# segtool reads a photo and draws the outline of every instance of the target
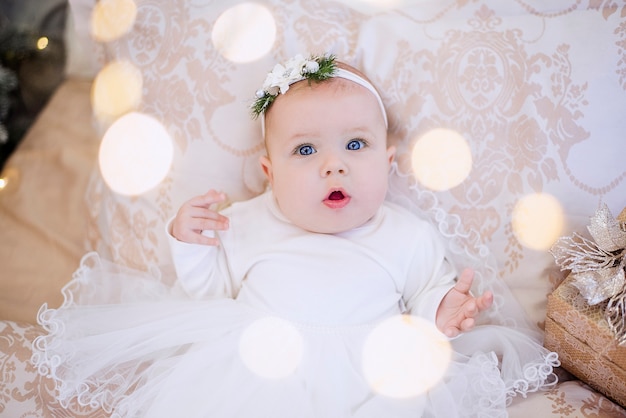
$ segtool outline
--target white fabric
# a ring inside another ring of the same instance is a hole
[[[67,405],[75,396],[81,405],[100,406],[120,417],[294,417],[451,417],[506,416],[506,406],[513,398],[554,384],[552,371],[559,361],[533,339],[515,329],[499,325],[482,325],[452,341],[454,352],[444,378],[426,394],[398,399],[373,392],[362,370],[364,345],[378,323],[402,310],[403,300],[412,312],[431,316],[450,285],[455,271],[444,261],[445,252],[429,223],[420,220],[399,207],[388,203],[367,225],[341,235],[312,235],[292,226],[282,217],[269,193],[224,211],[230,218],[230,231],[218,234],[223,244],[217,249],[174,242],[173,250],[185,289],[167,287],[157,277],[102,261],[94,252],[85,257],[73,280],[64,289],[65,302],[59,310],[42,307],[38,320],[49,333],[35,339],[32,360],[39,372],[55,380],[61,405]],[[265,353],[261,364],[279,362],[299,340],[303,350],[294,371],[279,378],[261,377],[240,355],[242,342],[258,322],[269,318],[286,322],[298,338],[280,337]],[[217,268],[211,269],[206,261],[218,257]],[[390,336],[388,345],[398,345]]]
[[[311,233],[295,226],[283,216],[271,193],[271,191],[249,201],[236,203],[221,213],[229,218],[229,230],[217,232],[221,245],[216,247],[183,243],[168,234],[178,278],[184,287],[195,297],[231,297],[256,308],[299,322],[330,325],[367,323],[393,313],[401,313],[400,307],[406,306],[411,313],[434,322],[437,308],[442,298],[451,289],[456,273],[444,257],[444,248],[431,225],[419,219],[397,205],[386,203],[371,221],[357,229],[336,235]]]

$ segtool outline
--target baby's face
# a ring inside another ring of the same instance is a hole
[[[386,128],[381,110],[374,95],[365,88],[347,80],[335,78],[328,82],[310,85],[305,81],[294,84],[286,94],[277,98],[266,118],[266,136],[268,156],[261,158],[261,163],[270,182],[279,207],[285,216],[293,223],[309,231],[321,233],[337,233],[357,227],[371,219],[385,199],[388,185],[388,174],[395,150],[386,144]]]

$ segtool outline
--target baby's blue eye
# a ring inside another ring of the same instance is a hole
[[[296,153],[300,155],[310,155],[316,152],[316,151],[313,146],[309,145],[302,145],[297,148]]]
[[[352,140],[346,145],[346,149],[349,150],[359,150],[365,147],[365,143],[363,140],[355,139],[353,140]]]

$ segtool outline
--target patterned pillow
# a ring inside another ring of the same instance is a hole
[[[253,3],[265,7],[276,24],[275,40],[268,53],[250,62],[235,62],[212,37],[222,16],[247,2],[192,2],[177,0],[166,2],[137,1],[136,20],[131,30],[121,38],[102,44],[109,60],[127,60],[142,72],[144,97],[138,110],[159,118],[174,139],[174,156],[170,171],[160,185],[138,196],[126,197],[111,191],[96,172],[87,195],[91,210],[90,245],[113,260],[139,269],[160,268],[166,277],[174,277],[162,228],[182,202],[213,187],[227,192],[231,200],[245,199],[262,191],[266,187],[257,161],[263,150],[258,121],[250,120],[247,107],[272,64],[298,53],[330,51],[364,70],[379,88],[389,112],[391,138],[401,151],[397,162],[403,172],[411,171],[413,146],[419,138],[440,127],[460,134],[469,148],[472,162],[470,174],[460,185],[433,193],[448,212],[459,216],[465,228],[477,231],[496,259],[501,277],[509,284],[535,322],[543,322],[547,293],[553,288],[549,272],[555,268],[548,246],[560,235],[583,229],[601,200],[617,213],[626,205],[626,173],[620,160],[626,150],[623,134],[626,122],[620,113],[626,106],[626,30],[622,21],[623,9],[578,4],[557,9],[517,2],[484,1],[447,3],[428,1],[400,3],[392,10],[365,6],[366,2],[315,0],[305,2],[268,0]],[[443,161],[452,150],[443,148],[438,155]],[[549,234],[540,241],[532,234]]]
[[[270,54],[252,62],[236,64],[228,59],[212,44],[212,31],[218,18],[236,2],[206,2],[194,5],[184,0],[157,3],[139,0],[136,21],[131,31],[119,40],[108,43],[106,47],[110,58],[129,61],[141,71],[143,78],[143,100],[139,110],[159,119],[170,133],[175,146],[173,162],[166,178],[155,188],[139,196],[127,197],[110,191],[99,174],[95,173],[87,198],[91,209],[91,225],[89,236],[90,246],[117,262],[144,270],[155,266],[161,269],[165,277],[173,277],[164,231],[164,224],[184,201],[211,188],[225,191],[232,202],[248,198],[264,190],[265,184],[258,160],[264,149],[258,121],[251,120],[248,107],[270,68],[278,60],[283,60],[299,52],[323,53],[330,50],[349,60],[353,59],[358,25],[363,16],[341,3],[318,0],[307,2],[266,1],[261,3],[275,20],[276,40]]]

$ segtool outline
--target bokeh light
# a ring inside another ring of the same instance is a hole
[[[546,250],[550,248],[562,234],[564,226],[564,217],[562,208],[558,200],[552,195],[545,193],[537,193],[523,196],[516,204],[513,210],[512,217],[512,226],[513,232],[519,242],[525,247],[536,250]]]
[[[91,97],[93,112],[98,120],[106,124],[113,122],[114,120],[127,113],[138,109],[142,99],[143,80],[141,71],[127,61],[113,61],[107,65],[97,74],[92,85]]]
[[[268,53],[274,45],[276,34],[276,25],[275,20],[271,13],[266,7],[256,3],[242,3],[228,9],[219,16],[214,25],[212,33],[212,42],[215,48],[226,58],[234,62],[241,63],[249,62],[259,59]]]
[[[96,41],[103,42],[109,42],[117,39],[130,31],[136,19],[137,9],[135,2],[132,0],[100,0],[96,2],[91,15],[91,34]]]
[[[278,379],[287,377],[293,373],[301,362],[303,351],[303,340],[299,331],[287,321],[274,317],[266,317],[253,322],[242,334],[239,344],[239,353],[243,362],[251,371],[259,376],[270,379]]]
[[[427,132],[417,140],[412,151],[412,167],[417,180],[427,188],[437,191],[445,191],[458,185],[466,179],[472,169],[472,159],[470,147],[464,137],[455,131],[448,129],[438,128]]]
[[[363,371],[366,379],[373,390],[383,395],[395,398],[407,398],[422,394],[438,383],[444,375],[451,360],[452,350],[449,342],[436,328],[432,323],[421,318],[407,315],[401,315],[392,317],[384,321],[375,328],[368,337],[364,345],[363,354]]]
[[[0,192],[6,193],[10,192],[14,190],[18,187],[20,176],[20,172],[16,168],[12,167],[5,167],[0,177]]]
[[[38,38],[36,43],[37,49],[42,50],[43,50],[47,47],[49,43],[49,39],[47,37],[43,36],[43,37]]]
[[[99,151],[99,163],[102,176],[109,187],[115,192],[125,195],[138,195],[145,192],[159,184],[169,171],[173,156],[173,146],[169,134],[160,122],[151,116],[135,112],[131,112],[123,116],[112,124],[105,133]]]

